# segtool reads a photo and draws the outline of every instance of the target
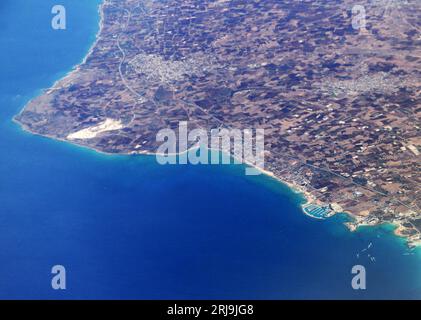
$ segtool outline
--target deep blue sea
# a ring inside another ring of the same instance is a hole
[[[60,0],[67,10],[67,31],[56,31],[51,28],[51,9],[57,0],[1,0],[0,6],[0,298],[91,299],[95,298],[188,299],[229,298],[246,299],[337,298],[421,298],[421,250],[408,250],[402,239],[393,236],[391,227],[364,228],[352,234],[343,225],[344,217],[339,216],[323,221],[311,219],[302,213],[300,207],[301,197],[279,183],[265,176],[246,177],[242,166],[160,166],[152,156],[106,156],[90,150],[23,132],[12,120],[28,100],[39,94],[81,61],[94,41],[99,19],[97,11],[99,0]],[[351,286],[351,267],[358,264],[365,265],[367,272],[367,290],[354,291]],[[51,288],[51,267],[58,264],[66,266],[67,290],[56,291]],[[356,256],[372,242],[371,249]]]

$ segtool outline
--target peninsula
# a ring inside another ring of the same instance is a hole
[[[180,121],[188,121],[191,128],[265,128],[266,171],[306,194],[310,202],[307,211],[319,217],[328,212],[346,212],[355,218],[348,225],[352,230],[361,225],[392,223],[398,226],[395,232],[408,239],[409,246],[421,243],[421,161],[421,107],[420,103],[421,27],[421,1],[386,1],[360,1],[366,12],[366,24],[355,28],[354,1],[306,0],[229,0],[105,0],[100,8],[101,26],[95,43],[84,61],[65,77],[27,104],[15,120],[25,129],[33,133],[89,147],[107,153],[132,154],[155,153],[159,144],[156,140],[157,131],[165,128],[176,129]]]

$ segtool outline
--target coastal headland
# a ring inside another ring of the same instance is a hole
[[[380,2],[365,1],[371,16],[363,31],[352,27],[352,1],[242,1],[173,1],[105,0],[100,8],[101,20],[97,39],[83,62],[49,89],[28,103],[15,119],[26,131],[91,148],[106,153],[131,154],[154,154],[158,146],[155,135],[163,128],[176,129],[180,121],[188,121],[193,128],[265,128],[266,167],[263,171],[304,194],[309,203],[330,212],[346,212],[354,218],[348,225],[352,230],[362,225],[395,224],[397,234],[406,238],[411,246],[421,243],[420,177],[421,119],[420,97],[421,25],[421,4],[417,2],[395,8],[386,15],[380,10]],[[310,214],[325,216],[325,212],[314,207]]]

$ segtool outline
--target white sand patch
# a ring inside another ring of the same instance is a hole
[[[407,148],[413,152],[415,156],[419,156],[420,154],[420,153],[417,148],[416,146],[412,145],[408,145]]]
[[[94,126],[87,128],[81,130],[68,135],[66,139],[73,140],[79,139],[82,140],[87,139],[91,139],[95,138],[98,134],[105,132],[118,130],[123,128],[123,126],[120,120],[116,120],[108,118],[105,121],[95,126]]]

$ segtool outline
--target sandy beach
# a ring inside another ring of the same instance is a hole
[[[123,128],[123,125],[120,120],[116,120],[108,118],[105,121],[95,126],[89,127],[73,133],[68,135],[67,139],[71,140],[75,140],[80,139],[80,140],[91,139],[96,138],[98,134],[106,132],[118,130]]]

